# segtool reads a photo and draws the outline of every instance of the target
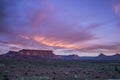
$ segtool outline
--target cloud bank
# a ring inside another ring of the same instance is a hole
[[[64,49],[64,50],[68,49],[81,51],[84,52],[91,52],[93,51],[98,52],[102,51],[107,50],[108,52],[112,52],[109,50],[112,50],[119,49],[119,45],[113,45],[103,44],[100,40],[103,37],[99,36],[99,34],[104,34],[101,32],[108,29],[103,26],[108,24],[113,22],[114,21],[109,22],[109,20],[107,23],[98,20],[98,22],[94,21],[97,19],[95,16],[83,22],[77,18],[78,19],[75,18],[71,24],[71,20],[69,23],[69,19],[68,17],[68,20],[62,20],[62,18],[67,17],[63,15],[62,17],[58,14],[62,13],[63,14],[65,13],[56,8],[58,8],[62,6],[55,6],[57,5],[51,2],[53,1],[45,0],[18,0],[20,1],[15,0],[9,1],[11,0],[0,0],[0,43],[2,44],[3,48],[8,47],[5,49],[10,50],[18,50],[23,48],[42,49],[62,50]],[[114,7],[115,12],[119,17],[120,11],[120,4],[116,4]],[[72,11],[73,15],[67,14],[70,16],[69,17],[73,17],[74,13],[81,16],[81,14],[79,14],[73,10],[72,10],[70,6],[71,11]],[[99,43],[99,41],[100,41],[101,45],[97,45],[94,43]],[[70,5],[70,4],[68,5],[63,5],[67,7]],[[89,11],[90,13],[95,10],[91,10],[93,11]],[[87,8],[82,8],[85,9]]]

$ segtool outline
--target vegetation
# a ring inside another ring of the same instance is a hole
[[[120,79],[120,62],[116,61],[84,61],[72,60],[74,61],[60,60],[48,61],[46,60],[42,61],[32,60],[34,61],[25,60],[5,59],[0,59],[0,80],[96,80],[113,79]]]

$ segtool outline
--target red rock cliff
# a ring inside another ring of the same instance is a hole
[[[23,49],[24,50],[20,50],[18,53],[21,55],[35,56],[43,58],[50,58],[53,59],[51,58],[55,59],[59,57],[57,56],[50,50],[35,50]]]

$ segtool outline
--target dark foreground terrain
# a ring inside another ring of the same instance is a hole
[[[0,80],[120,80],[120,62],[118,61],[89,61],[71,60],[55,60],[49,61],[43,60],[45,61],[41,61],[31,60],[33,61],[28,60],[10,59],[0,59]]]

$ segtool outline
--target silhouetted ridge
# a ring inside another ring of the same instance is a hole
[[[105,57],[106,55],[105,56],[102,52],[101,54],[100,52],[99,57]]]
[[[113,56],[120,56],[120,54],[117,53]]]
[[[110,55],[112,56],[107,56],[103,54],[101,54],[97,57],[95,58],[98,60],[120,60],[120,54]]]
[[[9,51],[8,53],[1,55],[4,56],[9,57],[13,57],[18,56],[18,52],[14,51]]]
[[[79,60],[81,58],[77,55],[73,54],[74,55],[69,55],[61,56],[61,59],[70,60]]]
[[[9,51],[9,52],[1,56],[9,58],[11,57],[12,58],[27,59],[59,59],[59,56],[56,55],[52,52],[54,51],[48,50],[32,50],[28,49],[25,49],[21,50],[17,52],[13,51]]]
[[[35,60],[33,59],[37,60],[35,59],[40,60],[55,59],[70,60],[120,60],[120,54],[117,53],[114,55],[109,56],[105,55],[102,53],[99,55],[95,57],[89,57],[91,56],[85,57],[79,57],[79,56],[74,54],[72,55],[56,55],[52,52],[54,51],[48,50],[36,50],[24,49],[17,52],[15,51],[9,51],[8,53],[1,55],[0,54],[0,58],[8,58],[17,59],[15,58],[20,59],[28,59]]]

